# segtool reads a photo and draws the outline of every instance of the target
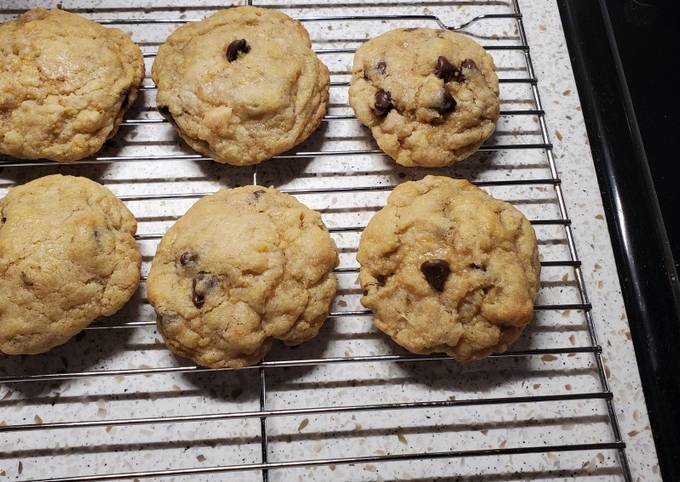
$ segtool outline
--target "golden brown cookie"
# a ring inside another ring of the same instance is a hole
[[[354,58],[349,99],[359,121],[370,128],[380,148],[400,164],[406,166],[445,166],[466,158],[476,151],[494,132],[499,113],[499,86],[493,60],[482,47],[466,35],[450,31],[425,28],[391,30],[367,42],[357,50]]]
[[[81,16],[64,11],[35,8],[13,20],[0,24],[0,153],[23,159],[43,158],[61,162],[74,161],[91,155],[100,150],[105,141],[115,134],[123,118],[124,112],[135,100],[139,86],[144,76],[144,65],[141,51],[126,32],[113,28],[106,28]]]
[[[112,315],[130,299],[139,284],[141,257],[135,240],[136,220],[124,204],[102,185],[82,177],[50,175],[14,188],[0,201],[0,352],[11,355],[43,353],[65,342],[99,317]]]
[[[163,237],[153,261],[148,280],[148,296],[158,315],[158,327],[168,347],[176,354],[190,358],[200,365],[208,367],[240,367],[257,363],[269,350],[274,339],[281,340],[290,345],[300,344],[316,336],[327,316],[336,291],[336,279],[333,271],[338,262],[336,247],[319,215],[289,195],[270,188],[247,186],[234,189],[222,190],[197,202]]]
[[[508,203],[495,199],[467,181],[445,177],[428,176],[422,181],[401,183],[390,195],[386,206],[372,218],[362,235],[357,258],[361,265],[360,283],[365,292],[362,303],[374,312],[374,324],[397,343],[412,352],[425,354],[443,352],[460,361],[479,359],[492,353],[506,351],[532,319],[534,302],[539,286],[540,267],[534,230],[525,216]]]
[[[290,149],[304,140],[317,128],[326,111],[329,92],[329,71],[312,50],[309,35],[299,22],[276,10],[251,7],[235,7],[220,11],[200,22],[188,24],[177,29],[159,49],[152,71],[153,79],[158,87],[157,104],[160,112],[172,122],[183,139],[193,148],[219,162],[235,165],[255,164]]]

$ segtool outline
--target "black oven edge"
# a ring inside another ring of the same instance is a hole
[[[604,0],[557,0],[585,119],[615,256],[656,447],[664,481],[680,481],[680,372],[680,286],[662,217],[607,10]]]

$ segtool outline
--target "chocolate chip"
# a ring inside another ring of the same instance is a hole
[[[368,294],[368,290],[363,290],[363,296],[367,296]]]
[[[480,270],[485,272],[486,270],[486,268],[484,266],[476,264],[477,263],[471,263],[471,264],[467,266],[472,269]]]
[[[387,279],[387,277],[383,275],[377,275],[376,278],[378,282],[378,285],[381,287],[385,286]]]
[[[205,300],[205,295],[217,284],[217,280],[215,276],[207,272],[199,272],[192,278],[192,299],[193,303],[197,308],[201,308],[204,304]]]
[[[390,93],[380,89],[375,93],[375,104],[374,111],[376,115],[381,117],[386,115],[394,106],[392,102],[391,95]]]
[[[436,76],[444,81],[445,83],[454,80],[458,77],[460,73],[456,67],[452,64],[443,56],[439,56],[437,60],[436,66],[434,71]]]
[[[477,69],[477,66],[475,62],[471,59],[465,59],[461,64],[461,69],[466,69],[470,70],[473,69]]]
[[[381,60],[376,65],[376,69],[381,75],[385,75],[386,71],[386,64],[385,62]]]
[[[438,109],[441,114],[445,114],[454,111],[457,105],[455,98],[448,92],[445,88],[442,93],[442,102]]]
[[[451,272],[447,261],[438,259],[422,262],[420,269],[429,285],[437,291],[442,292],[444,289],[445,284]]]
[[[184,251],[181,255],[180,254],[179,261],[182,266],[186,266],[188,264],[196,262],[198,260],[199,256],[197,253],[188,251]]]
[[[238,39],[240,40],[235,40],[230,43],[227,49],[226,56],[227,60],[231,63],[237,59],[239,53],[247,53],[250,51],[250,47],[245,39]]]
[[[256,190],[258,191],[253,191],[251,194],[255,201],[257,201],[264,195],[265,191],[263,190]]]

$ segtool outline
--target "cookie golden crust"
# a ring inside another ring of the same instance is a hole
[[[125,205],[103,186],[82,177],[51,175],[14,188],[0,201],[0,352],[11,355],[42,353],[64,343],[100,316],[109,316],[119,310],[132,296],[139,283],[141,258],[135,239],[136,221]]]
[[[148,279],[148,296],[158,315],[158,327],[171,351],[207,367],[241,367],[257,363],[269,350],[274,339],[281,340],[290,345],[300,344],[316,336],[327,316],[336,291],[336,279],[333,271],[338,262],[336,247],[318,213],[304,206],[291,196],[270,188],[248,186],[218,192],[199,201],[169,229],[158,247]]]
[[[141,51],[126,32],[113,28],[106,28],[81,16],[63,11],[35,8],[13,20],[0,24],[0,153],[23,159],[48,159],[61,162],[67,162],[85,158],[100,150],[105,141],[115,134],[122,120],[124,112],[134,101],[144,75],[144,65]]]
[[[359,247],[360,283],[365,292],[362,303],[374,312],[374,324],[397,343],[411,352],[425,354],[444,352],[460,362],[483,358],[492,353],[506,351],[532,319],[534,302],[539,286],[540,267],[534,230],[525,216],[508,203],[495,199],[465,180],[428,176],[422,181],[402,183],[390,195],[386,206],[373,217],[362,235]]]
[[[493,60],[485,50],[468,36],[450,31],[424,28],[392,30],[367,42],[357,50],[354,58],[349,96],[350,103],[359,121],[370,128],[380,148],[402,166],[442,167],[463,160],[472,154],[493,134],[499,114],[499,85]]]
[[[240,165],[256,164],[292,148],[307,138],[318,126],[326,110],[329,92],[329,71],[313,51],[308,33],[299,22],[278,11],[253,7],[235,7],[220,11],[200,22],[185,25],[176,30],[160,48],[152,69],[153,79],[158,87],[157,104],[161,113],[172,121],[180,136],[194,149],[219,162]]]

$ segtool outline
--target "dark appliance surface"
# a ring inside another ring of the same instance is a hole
[[[680,6],[677,2],[654,0],[558,0],[564,29],[577,83],[604,202],[647,404],[663,477],[668,481],[680,480],[680,411],[676,408],[680,393],[680,376],[676,371],[680,364],[680,285],[676,274],[680,257],[680,192],[678,188],[677,145],[680,129],[679,100],[674,91],[680,83],[680,70],[677,53],[680,49],[677,22]]]

